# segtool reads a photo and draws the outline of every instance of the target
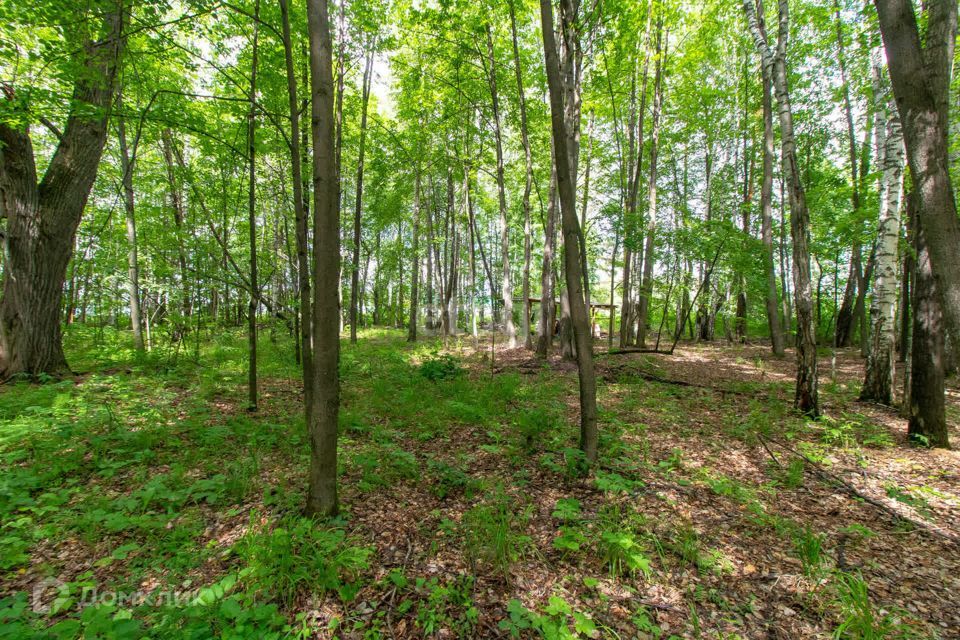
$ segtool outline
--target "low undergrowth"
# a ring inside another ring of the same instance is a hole
[[[851,407],[841,388],[835,400],[846,408],[814,424],[791,414],[781,383],[743,380],[728,394],[621,373],[600,386],[601,462],[590,470],[577,449],[576,375],[547,366],[512,366],[508,351],[497,372],[462,343],[406,345],[397,331],[367,331],[358,346],[343,347],[340,471],[344,511],[335,521],[319,523],[300,516],[308,457],[295,362],[285,333],[262,342],[262,404],[256,415],[245,412],[243,337],[225,330],[189,349],[157,349],[141,356],[125,349],[126,335],[75,326],[67,340],[77,379],[7,385],[0,393],[0,638],[282,638],[336,637],[753,638],[776,632],[790,637],[881,638],[948,638],[957,614],[937,600],[957,586],[936,577],[960,575],[956,561],[907,520],[895,522],[811,474],[812,463],[841,474],[848,467],[879,478],[875,493],[917,521],[946,527],[958,494],[949,474],[894,473],[912,452],[886,424]],[[637,370],[668,380],[685,372],[674,360],[637,358]],[[768,439],[785,439],[806,457],[763,448]],[[909,569],[910,591],[894,589]],[[768,377],[772,365],[754,357]]]

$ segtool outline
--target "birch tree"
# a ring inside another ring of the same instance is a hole
[[[812,417],[820,414],[818,392],[816,339],[813,318],[809,246],[810,242],[809,219],[805,190],[797,158],[791,107],[787,81],[786,55],[789,32],[789,9],[787,0],[778,0],[778,26],[776,48],[769,46],[765,26],[762,0],[757,0],[756,8],[751,0],[744,0],[743,8],[756,47],[761,57],[761,63],[770,69],[778,105],[781,140],[781,159],[789,205],[793,253],[793,272],[795,307],[797,319],[797,374],[794,404],[796,409]]]

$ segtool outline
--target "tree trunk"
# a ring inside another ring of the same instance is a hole
[[[426,328],[431,332],[443,321],[438,321],[435,316],[434,299],[434,287],[436,282],[440,282],[439,295],[442,301],[442,266],[434,230],[434,214],[435,206],[428,206],[426,213],[426,276],[426,295],[427,303],[425,311],[426,315]],[[429,192],[432,196],[434,189],[432,174],[429,178]],[[436,251],[436,262],[433,258]],[[449,209],[447,215],[449,219]],[[431,205],[433,199],[431,196]]]
[[[624,260],[621,305],[620,343],[621,348],[627,346],[632,340],[632,319],[635,314],[632,303],[632,291],[631,272],[633,264],[635,244],[639,244],[639,239],[634,237],[634,226],[638,196],[640,174],[642,167],[644,144],[644,125],[650,56],[649,47],[651,36],[651,28],[653,5],[652,0],[647,4],[647,15],[644,45],[644,60],[641,83],[640,106],[637,114],[636,157],[629,180],[624,221]]]
[[[762,65],[762,108],[764,128],[761,191],[761,233],[764,250],[764,261],[767,285],[765,298],[767,321],[771,339],[771,350],[776,357],[783,357],[785,353],[785,341],[779,306],[776,272],[774,264],[772,205],[774,145],[773,104],[772,94],[773,90],[772,68]]]
[[[256,221],[256,148],[255,144],[256,128],[256,104],[259,24],[259,0],[256,1],[254,11],[254,21],[250,87],[247,140],[248,146],[248,209],[250,272],[249,276],[250,292],[248,307],[248,340],[249,356],[248,379],[248,411],[256,411],[258,404],[257,343],[257,312],[259,305],[259,290],[257,262]]]
[[[935,290],[942,298],[942,309],[946,327],[955,340],[960,337],[960,252],[960,222],[949,172],[948,142],[950,81],[957,30],[957,0],[932,0],[926,3],[926,45],[922,45],[913,3],[908,0],[875,0],[893,90],[903,127],[908,165],[918,200],[918,215],[921,220],[935,286],[926,290]]]
[[[475,246],[476,242],[473,220],[473,208],[470,196],[470,182],[469,165],[464,164],[464,205],[466,209],[468,218],[468,229],[470,238],[469,247],[469,263],[470,279],[469,300],[471,321],[470,322],[470,329],[474,342],[474,347],[478,349],[479,341],[477,322],[476,296],[477,282]]]
[[[70,276],[67,283],[66,307],[64,311],[64,322],[67,326],[73,324],[75,316],[76,305],[78,284],[77,279],[77,265],[79,258],[77,254],[76,242],[72,252],[73,258],[70,263]]]
[[[797,163],[792,114],[787,83],[786,56],[786,44],[789,28],[788,0],[778,0],[778,33],[776,53],[768,45],[764,26],[762,3],[758,1],[756,11],[751,0],[744,0],[743,6],[756,45],[763,59],[763,64],[771,68],[780,117],[782,164],[789,198],[793,247],[793,267],[795,303],[797,318],[797,377],[794,407],[811,418],[819,415],[816,342],[812,314],[809,242],[809,213],[806,202],[805,191]]]
[[[407,341],[414,343],[417,339],[418,308],[420,273],[419,246],[420,204],[420,173],[419,166],[416,167],[413,212],[412,261],[411,270],[411,290],[408,329]]]
[[[849,347],[852,341],[855,315],[855,306],[858,289],[858,282],[862,275],[862,248],[859,241],[854,241],[851,253],[851,259],[846,283],[843,296],[837,312],[833,343],[836,348]]]
[[[842,83],[848,142],[848,147],[851,177],[851,205],[855,216],[860,209],[860,201],[856,139],[848,78],[847,78],[843,29],[839,0],[834,0],[836,35],[838,46],[838,59]],[[837,347],[848,347],[851,343],[856,315],[855,307],[862,278],[862,248],[858,236],[853,243],[850,267],[841,306],[838,310],[833,344]]]
[[[183,236],[183,231],[185,215],[183,195],[177,180],[174,164],[173,138],[169,128],[164,128],[161,134],[161,142],[167,179],[170,190],[170,199],[177,239],[177,256],[181,290],[182,288],[181,311],[184,316],[190,315],[191,298],[190,293],[191,289],[187,271],[186,251]],[[214,321],[217,313],[213,312]]]
[[[581,118],[581,90],[582,56],[579,39],[579,0],[561,0],[560,5],[559,33],[562,37],[561,45],[557,51],[558,55],[564,112],[565,133],[570,170],[571,188],[576,203],[580,140]],[[560,350],[564,358],[575,359],[576,348],[570,305],[564,303],[561,295],[559,334]],[[586,273],[583,267],[585,261],[583,235],[583,230],[578,223],[578,234],[576,239],[580,247],[581,273],[585,278]],[[561,244],[567,240],[563,233],[560,239]],[[587,307],[588,321],[589,325],[589,307]]]
[[[880,202],[879,228],[876,255],[876,276],[871,307],[872,340],[867,362],[865,379],[860,396],[860,400],[870,400],[890,405],[893,400],[895,330],[895,307],[898,284],[898,249],[900,230],[899,214],[904,154],[901,127],[895,105],[888,98],[880,77],[883,72],[880,61],[880,56],[876,54],[874,65],[874,88],[878,150],[878,166],[884,171],[879,184]]]
[[[580,219],[580,232],[579,236],[581,263],[581,269],[584,279],[584,297],[591,325],[591,336],[592,330],[593,317],[591,306],[590,273],[586,242],[588,209],[590,190],[590,178],[593,150],[593,138],[592,134],[594,118],[592,113],[588,125],[587,135],[589,143],[587,148],[581,204]]]
[[[379,326],[382,320],[381,303],[381,270],[380,266],[381,246],[381,241],[382,231],[378,231],[376,235],[374,250],[374,255],[378,257],[378,260],[374,274],[373,291],[373,301],[372,322],[373,326]]]
[[[404,299],[404,267],[402,257],[404,241],[403,243],[402,220],[398,224],[397,236],[398,248],[397,270],[398,276],[397,297],[397,303],[395,313],[395,328],[401,328],[404,323],[405,306]]]
[[[7,219],[2,239],[4,253],[3,294],[0,304],[0,381],[19,374],[34,376],[41,374],[61,375],[70,372],[62,347],[60,323],[63,285],[77,227],[96,176],[106,137],[108,119],[115,92],[115,77],[123,47],[122,31],[129,14],[120,2],[102,15],[106,34],[101,40],[84,42],[77,56],[78,64],[70,111],[58,145],[39,184],[29,127],[17,128],[0,121],[0,187],[1,209]],[[3,87],[3,98],[12,106],[18,98],[12,85]]]
[[[473,201],[469,199],[469,222],[473,231],[480,256],[482,266],[486,275],[490,295],[491,307],[491,313],[495,321],[497,312],[495,308],[497,295],[495,283],[493,278],[491,266],[484,250],[483,243],[477,223],[473,206]]]
[[[897,363],[909,363],[908,352],[908,344],[911,331],[910,317],[911,281],[914,269],[911,253],[907,252],[902,262],[901,269],[899,304],[897,312],[898,331],[897,354]]]
[[[336,98],[334,110],[335,135],[334,148],[334,160],[337,190],[335,204],[337,215],[341,215],[342,205],[342,187],[343,113],[343,101],[345,82],[347,52],[346,17],[345,1],[339,4],[338,23],[338,39],[339,45],[336,76],[337,81],[335,94]],[[338,280],[340,284],[337,288],[338,324],[338,333],[343,331],[343,286],[342,277],[343,261],[339,262]]]
[[[307,425],[311,424],[309,414],[313,406],[311,396],[313,387],[312,380],[313,373],[311,336],[312,326],[310,273],[306,199],[304,193],[304,182],[302,167],[305,148],[301,149],[300,142],[301,138],[297,81],[294,66],[291,39],[288,0],[280,0],[283,39],[291,129],[290,148],[295,218],[299,311],[299,340],[301,356],[300,360],[304,386],[304,404],[307,415]]]
[[[524,151],[525,171],[525,179],[522,203],[524,215],[524,260],[522,281],[523,313],[521,328],[524,346],[528,350],[533,348],[530,320],[531,312],[530,297],[531,293],[530,284],[531,258],[531,206],[530,201],[533,179],[532,153],[528,135],[525,93],[518,44],[514,0],[510,0],[509,5],[514,63],[518,94],[521,138]]]
[[[714,336],[713,316],[710,311],[710,298],[712,294],[712,287],[711,283],[712,269],[708,269],[705,262],[701,262],[700,267],[703,280],[700,288],[703,294],[701,298],[697,312],[697,340],[712,341]],[[706,221],[710,223],[712,219],[713,149],[710,131],[706,132],[707,141],[705,157],[705,181]]]
[[[640,346],[645,348],[649,317],[650,301],[652,294],[655,239],[657,224],[657,178],[658,144],[660,128],[660,119],[663,96],[662,78],[665,61],[665,45],[661,47],[662,18],[658,16],[656,35],[656,61],[652,118],[648,196],[647,225],[643,258],[643,269],[638,312],[638,320],[637,341]]]
[[[509,225],[504,178],[504,165],[499,103],[496,78],[496,67],[491,28],[488,22],[486,29],[488,66],[487,71],[493,116],[496,157],[496,179],[499,205],[502,272],[502,281],[501,290],[503,305],[504,326],[508,348],[512,349],[517,347],[516,330],[513,317],[513,298],[509,254]]]
[[[743,181],[742,198],[740,207],[741,221],[741,230],[745,240],[750,237],[750,212],[753,194],[753,177],[754,159],[749,146],[750,141],[749,110],[750,95],[749,88],[749,54],[745,52],[743,69],[744,107],[742,116],[743,130],[742,146],[743,166]],[[737,342],[746,343],[747,327],[748,303],[746,275],[742,272],[737,274],[736,279],[737,288],[735,318],[735,330]]]
[[[788,270],[789,259],[786,249],[787,244],[785,203],[784,192],[784,181],[781,175],[780,184],[780,206],[779,235],[779,256],[782,312],[781,319],[786,341],[795,346],[796,337],[790,335],[792,331],[792,322],[791,293],[788,278],[789,268]]]
[[[553,276],[553,257],[555,245],[557,208],[557,184],[556,167],[552,166],[551,177],[545,225],[545,239],[542,260],[541,283],[541,293],[539,333],[536,352],[540,357],[547,357],[552,347],[555,321],[555,284]]]
[[[375,43],[371,42],[365,61],[362,90],[360,133],[358,153],[356,184],[356,192],[353,225],[353,252],[351,270],[350,328],[350,343],[357,343],[359,266],[361,233],[361,221],[363,197],[364,162],[369,96],[372,77],[372,69]]]
[[[311,408],[307,413],[311,452],[308,496],[305,510],[308,515],[321,517],[334,516],[338,510],[337,483],[337,445],[339,402],[339,311],[337,304],[339,285],[340,249],[339,245],[338,176],[335,164],[332,70],[332,48],[326,0],[307,0],[307,9],[310,50],[309,58],[311,74],[313,150],[313,275],[314,279],[312,337],[314,347]]]
[[[118,141],[120,153],[126,227],[126,236],[128,247],[128,291],[131,325],[133,334],[134,348],[138,351],[144,351],[144,342],[142,329],[140,301],[139,269],[135,204],[135,195],[133,183],[133,172],[136,159],[136,142],[135,142],[132,156],[127,141],[125,119],[120,117],[118,125]],[[118,97],[118,107],[121,101]]]
[[[944,325],[940,293],[937,289],[938,282],[933,273],[931,256],[928,250],[928,233],[918,207],[920,202],[911,203],[913,245],[915,258],[914,273],[914,284],[912,294],[913,318],[911,352],[911,378],[908,431],[910,439],[926,446],[949,448],[945,408],[944,365]],[[909,197],[919,199],[919,194],[915,193]]]
[[[448,222],[445,220],[445,242],[444,255],[445,273],[441,275],[441,330],[444,338],[453,335],[457,335],[457,311],[456,306],[460,253],[460,247],[455,206],[455,200],[454,177],[452,168],[447,166],[447,200]],[[448,253],[447,246],[449,238],[450,249]],[[449,263],[446,262],[449,254]]]
[[[596,462],[598,441],[597,428],[596,386],[592,344],[586,307],[583,299],[578,237],[579,225],[576,214],[576,203],[568,143],[569,132],[565,121],[559,63],[553,28],[553,12],[551,0],[540,0],[541,18],[551,110],[552,134],[564,239],[564,257],[566,281],[577,347],[581,419],[580,446],[589,465]]]
[[[610,265],[610,293],[609,298],[610,304],[608,322],[608,336],[607,340],[608,352],[613,349],[613,337],[615,325],[616,308],[614,303],[615,297],[615,285],[616,265],[617,257],[620,245],[620,234],[619,229],[615,229],[615,240]]]

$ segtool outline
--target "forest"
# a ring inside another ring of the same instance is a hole
[[[504,639],[960,639],[960,456],[950,448],[960,437],[960,135],[956,0],[360,0],[9,0],[0,11],[0,639]]]

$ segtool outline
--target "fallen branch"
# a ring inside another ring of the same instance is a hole
[[[704,389],[721,394],[727,394],[751,397],[757,397],[761,396],[766,397],[766,393],[761,391],[744,391],[705,384],[701,384],[682,380],[666,378],[661,377],[638,370],[633,370],[628,368],[622,369],[611,368],[608,372],[613,373],[625,372],[647,381],[678,386]]]
[[[762,436],[758,434],[758,437],[762,445],[776,465],[781,469],[783,469],[783,465],[782,465],[777,457],[768,446],[765,440]]]
[[[647,353],[667,355],[672,355],[672,351],[666,351],[657,349],[641,348],[628,348],[630,347],[612,350],[595,354],[595,357],[630,354],[637,353]]]
[[[658,610],[668,611],[678,613],[686,613],[678,608],[668,604],[663,604],[647,600],[638,600],[636,604]]]
[[[892,517],[896,521],[906,522],[920,530],[947,541],[960,547],[960,537],[946,531],[941,528],[935,527],[909,517],[899,512],[882,502],[861,492],[854,486],[842,478],[828,471],[821,465],[803,453],[780,441],[768,438],[758,434],[758,437],[763,444],[765,440],[804,460],[810,467],[816,475],[826,482],[835,484],[852,496],[873,506]]]

